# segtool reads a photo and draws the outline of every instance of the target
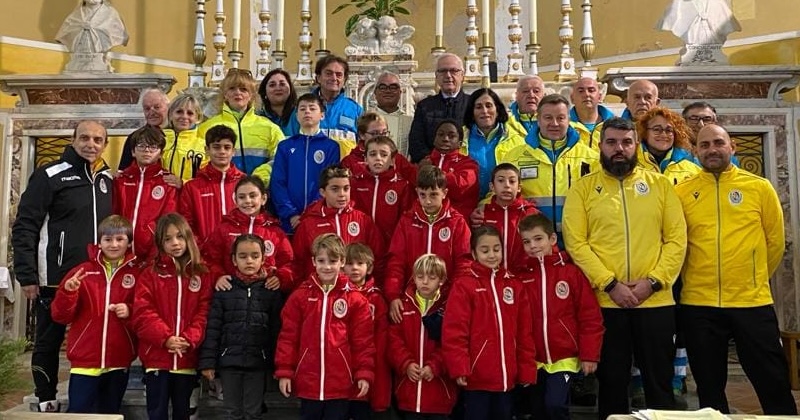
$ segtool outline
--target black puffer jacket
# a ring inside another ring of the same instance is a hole
[[[211,308],[209,313],[205,339],[200,349],[198,369],[222,369],[229,368],[252,369],[272,369],[275,345],[281,324],[280,313],[282,306],[282,297],[280,291],[266,289],[264,279],[246,284],[238,278],[231,278],[232,290],[215,292]]]

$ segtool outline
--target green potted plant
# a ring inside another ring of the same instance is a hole
[[[352,6],[359,10],[347,20],[345,27],[345,36],[349,36],[353,31],[357,23],[363,16],[375,20],[383,16],[390,16],[395,17],[396,14],[410,15],[410,12],[401,5],[408,0],[347,0],[339,6],[331,13],[335,14]]]

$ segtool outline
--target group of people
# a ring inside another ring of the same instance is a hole
[[[67,355],[70,361],[69,412],[119,412],[131,362],[138,356],[144,366],[148,415],[155,420],[188,417],[198,373],[210,380],[221,378],[228,418],[260,418],[266,375],[276,377],[281,393],[300,397],[302,418],[363,419],[394,406],[410,418],[569,418],[570,383],[580,374],[597,376],[599,417],[628,413],[631,370],[635,365],[647,408],[673,409],[688,353],[701,405],[729,412],[725,389],[728,342],[732,337],[766,414],[796,414],[768,282],[782,259],[785,244],[782,209],[769,181],[735,167],[734,144],[709,103],[692,104],[680,115],[660,106],[656,85],[640,80],[629,86],[624,114],[618,118],[600,104],[602,97],[596,80],[578,79],[569,98],[546,94],[541,78],[527,75],[518,82],[516,100],[508,109],[490,88],[463,93],[464,65],[456,55],[444,54],[437,60],[436,79],[440,92],[417,103],[406,154],[399,151],[383,115],[398,111],[387,98],[400,92],[399,80],[385,73],[376,86],[381,112],[366,111],[343,94],[348,62],[331,55],[316,64],[318,88],[297,98],[288,73],[274,69],[258,88],[249,72],[232,69],[221,84],[222,112],[204,122],[198,100],[182,94],[171,102],[156,90],[145,93],[142,103],[147,123],[126,140],[127,160],[114,177],[100,157],[108,142],[105,128],[96,121],[81,121],[61,159],[35,170],[23,194],[12,233],[16,277],[28,298],[34,300],[37,320],[32,369],[41,411],[57,410],[58,353],[69,323]],[[682,332],[686,351],[676,350],[676,329]]]

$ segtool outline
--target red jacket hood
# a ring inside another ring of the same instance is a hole
[[[450,151],[446,153],[443,153],[436,149],[434,149],[428,157],[433,164],[438,166],[438,162],[444,157],[444,161],[450,161],[457,162],[463,159],[469,158],[468,156],[461,154],[459,149],[455,149]]]
[[[239,226],[246,225],[250,225],[251,217],[245,214],[237,208],[236,208],[223,217],[223,220]],[[280,222],[265,211],[262,211],[255,216],[254,225],[263,226],[276,226],[280,227]]]
[[[476,279],[477,280],[489,278],[491,275],[493,270],[472,259],[469,265],[465,264],[459,267],[456,276],[468,276]],[[495,270],[495,278],[509,278],[513,277],[511,274],[501,267]]]
[[[238,169],[235,165],[231,164],[227,171],[223,172],[215,168],[209,163],[202,168],[197,172],[196,177],[205,179],[210,181],[219,182],[222,180],[223,173],[226,175],[226,180],[229,181],[242,179],[246,174]]]

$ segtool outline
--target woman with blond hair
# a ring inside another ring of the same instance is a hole
[[[205,134],[212,126],[223,125],[230,127],[237,135],[232,163],[239,169],[249,175],[256,175],[268,184],[271,172],[271,162],[274,157],[278,142],[285,137],[281,129],[267,118],[257,115],[254,103],[257,96],[256,82],[249,70],[231,68],[220,84],[220,95],[223,99],[222,108],[220,113],[201,124],[198,130],[201,138],[205,138]]]
[[[174,177],[173,182],[179,186],[184,182],[193,178],[200,167],[208,162],[208,157],[204,151],[205,147],[204,139],[198,135],[198,123],[202,120],[203,116],[201,104],[198,99],[190,94],[185,93],[176,97],[170,105],[168,112],[168,126],[164,131],[166,139],[166,145],[162,154],[162,164]]]

